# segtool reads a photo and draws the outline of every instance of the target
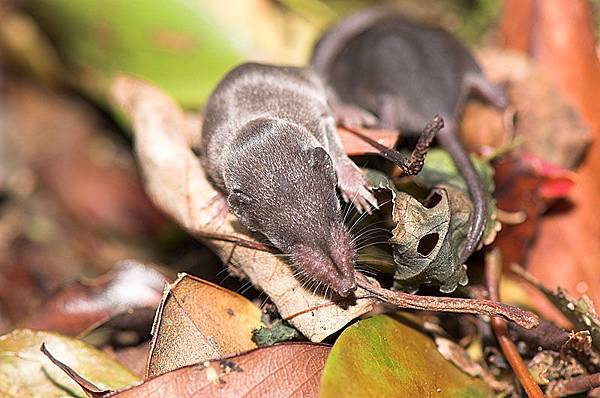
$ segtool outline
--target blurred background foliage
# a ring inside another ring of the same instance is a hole
[[[317,36],[337,19],[366,6],[388,4],[398,7],[413,18],[443,25],[472,45],[494,41],[489,33],[498,17],[502,3],[498,0],[407,0],[385,1],[363,0],[145,0],[22,0],[11,2],[36,20],[42,32],[14,35],[8,41],[31,40],[36,44],[8,43],[5,35],[4,46],[12,47],[32,71],[46,80],[65,82],[82,90],[89,97],[101,104],[106,104],[106,92],[109,82],[116,73],[123,72],[142,77],[159,85],[188,109],[196,109],[202,105],[216,83],[228,69],[245,60],[293,64],[305,64]],[[19,30],[36,30],[22,21],[11,28]],[[48,56],[55,49],[59,56]],[[47,38],[52,45],[42,43]],[[26,49],[19,54],[18,48]]]
[[[370,5],[393,5],[415,19],[444,26],[472,45],[484,45],[494,41],[493,28],[499,18],[502,2],[498,0],[188,0],[52,0],[3,0],[10,5],[16,5],[35,19],[43,32],[36,36],[38,50],[46,46],[38,41],[49,39],[59,58],[33,52],[30,47],[20,55],[29,59],[26,63],[34,72],[52,80],[60,79],[78,87],[97,102],[105,103],[107,84],[117,72],[130,73],[154,82],[171,94],[186,108],[198,108],[205,100],[220,77],[229,69],[240,62],[248,60],[292,64],[304,64],[318,35],[338,18]],[[31,29],[21,23],[0,28],[4,32],[3,44],[6,48],[6,32],[15,29],[20,33],[8,41],[32,40],[31,35],[23,35],[23,30]],[[592,0],[599,33],[600,29],[600,0]],[[66,69],[54,65],[58,59],[66,65]],[[23,43],[9,43],[9,46],[23,47]]]

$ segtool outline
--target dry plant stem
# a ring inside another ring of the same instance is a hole
[[[507,325],[505,321],[497,317],[491,317],[491,325],[500,346],[506,359],[509,363],[524,389],[529,398],[543,398],[544,394],[538,385],[534,380],[519,354],[517,349],[509,336]],[[486,255],[485,266],[485,274],[490,300],[499,301],[499,284],[502,267],[501,259],[499,249],[495,249]]]
[[[277,253],[276,249],[266,244],[237,237],[238,236],[231,235],[208,231],[198,230],[194,231],[194,233],[197,237],[228,242],[234,243],[240,246],[261,251],[272,253]]]
[[[535,315],[528,311],[512,306],[488,300],[455,298],[449,297],[422,296],[389,290],[378,286],[369,282],[367,278],[360,274],[356,276],[358,286],[371,293],[382,301],[403,308],[443,312],[450,312],[478,314],[492,316],[501,316],[525,328],[530,329],[536,327],[539,323],[539,319]]]
[[[92,383],[81,376],[74,370],[70,367],[57,359],[48,351],[44,342],[40,348],[40,349],[43,354],[46,355],[51,362],[58,367],[64,372],[83,389],[86,394],[90,397],[100,397],[105,395],[111,391],[107,390],[102,390]]]
[[[594,374],[582,375],[563,382],[558,382],[549,394],[550,397],[562,397],[585,392],[592,390],[600,386],[600,373],[596,373]]]
[[[391,161],[399,167],[405,175],[416,175],[422,170],[424,163],[425,157],[435,136],[444,126],[444,122],[442,116],[436,115],[425,127],[419,138],[415,148],[412,153],[409,160],[399,152],[392,148],[388,148],[364,134],[354,129],[347,127],[344,128],[378,150],[380,155]]]

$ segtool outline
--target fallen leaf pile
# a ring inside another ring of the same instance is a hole
[[[262,237],[244,228],[232,213],[217,221],[211,204],[218,193],[201,166],[202,104],[227,70],[246,60],[288,64],[304,64],[320,32],[338,18],[374,1],[353,2],[242,0],[222,1],[8,0],[0,2],[0,397],[148,397],[152,398],[195,397],[600,397],[600,254],[597,200],[600,165],[596,143],[600,133],[600,63],[597,51],[597,0],[455,2],[398,0],[406,14],[441,25],[474,42],[470,43],[487,77],[505,88],[510,105],[501,111],[473,96],[465,106],[459,133],[484,186],[488,210],[483,238],[476,252],[464,262],[460,258],[474,209],[464,180],[448,153],[436,146],[428,150],[421,172],[411,177],[377,153],[382,147],[410,152],[416,143],[402,131],[337,128],[343,147],[361,169],[380,207],[362,215],[342,202],[343,219],[354,238],[358,289],[345,299],[297,278],[297,270]]]

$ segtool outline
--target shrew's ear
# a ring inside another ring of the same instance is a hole
[[[326,175],[333,183],[335,185],[337,181],[336,175],[332,160],[329,154],[321,147],[317,147],[308,150],[309,156],[309,162],[310,166],[317,170],[322,170]]]

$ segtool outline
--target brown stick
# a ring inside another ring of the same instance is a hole
[[[94,398],[99,398],[109,393],[111,390],[102,390],[91,382],[81,376],[74,370],[70,367],[57,359],[47,350],[45,343],[43,343],[40,348],[41,351],[52,363],[58,367],[64,372],[83,389],[87,396]]]
[[[548,389],[548,397],[562,397],[581,393],[592,390],[600,386],[600,373],[584,375],[572,378],[572,379],[560,381]]]
[[[536,327],[539,323],[539,319],[535,315],[528,311],[512,306],[488,300],[483,300],[467,299],[448,297],[424,296],[415,295],[396,291],[392,291],[378,286],[370,282],[361,273],[357,277],[357,285],[368,291],[381,301],[403,308],[443,312],[467,313],[494,316],[501,316],[516,323],[521,326],[528,329]]]
[[[491,322],[492,328],[496,335],[497,339],[506,359],[509,363],[529,398],[543,398],[544,394],[533,378],[519,354],[517,348],[509,337],[507,325],[505,321],[497,317],[492,317]],[[502,268],[502,264],[499,249],[496,248],[486,255],[485,266],[485,270],[486,282],[490,298],[495,301],[499,301],[499,282]]]
[[[422,170],[424,163],[424,159],[435,136],[444,126],[444,122],[442,116],[436,115],[425,127],[419,138],[409,160],[394,148],[388,148],[364,134],[354,129],[347,127],[343,127],[348,131],[378,150],[380,155],[389,160],[401,168],[405,175],[416,175]]]
[[[207,239],[223,241],[234,243],[240,246],[266,252],[275,253],[278,251],[270,246],[263,243],[258,242],[237,237],[233,235],[224,234],[215,232],[211,232],[202,230],[197,230],[192,233],[198,237]]]

